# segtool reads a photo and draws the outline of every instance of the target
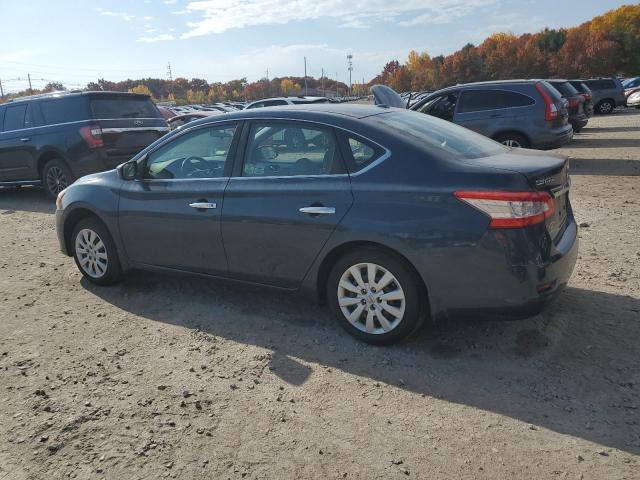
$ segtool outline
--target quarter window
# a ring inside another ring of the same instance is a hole
[[[340,173],[340,160],[337,154],[335,138],[331,130],[318,127],[301,127],[295,124],[287,123],[258,123],[251,126],[243,168],[243,176],[248,177],[283,176],[304,176]]]
[[[533,105],[536,102],[531,98],[520,93],[502,90],[471,90],[463,92],[461,98],[459,106],[458,113],[468,113],[480,111],[500,109]]]
[[[370,144],[364,140],[359,139],[349,136],[347,138],[350,154],[351,152],[351,158],[347,158],[347,165],[350,172],[354,173],[369,165],[379,158],[382,154],[382,149],[376,146]]]
[[[25,120],[25,116],[27,108],[26,104],[21,105],[8,106],[5,113],[4,127],[4,131],[10,131],[23,129]]]
[[[225,176],[225,167],[228,160],[231,147],[235,132],[236,126],[227,125],[204,128],[182,135],[150,154],[147,164],[146,178],[155,179],[181,179],[204,178],[217,178]]]

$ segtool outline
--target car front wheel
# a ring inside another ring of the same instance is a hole
[[[406,337],[419,327],[422,317],[422,304],[420,282],[415,273],[401,260],[381,250],[367,248],[347,254],[335,264],[329,276],[327,290],[329,305],[342,327],[354,336],[370,344],[383,345],[397,342]]]
[[[80,221],[75,227],[72,236],[72,250],[77,267],[87,280],[98,285],[108,285],[118,282],[121,276],[121,269],[115,245],[111,236],[103,224],[96,219],[91,217]]]

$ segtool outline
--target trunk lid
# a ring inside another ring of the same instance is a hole
[[[407,107],[407,102],[404,101],[396,91],[389,87],[385,85],[375,85],[371,87],[371,93],[373,94],[376,105],[385,105],[391,107],[406,109]]]

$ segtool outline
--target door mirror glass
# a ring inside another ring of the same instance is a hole
[[[137,177],[138,169],[138,165],[137,161],[129,161],[117,167],[118,173],[121,179],[126,180],[132,180]]]

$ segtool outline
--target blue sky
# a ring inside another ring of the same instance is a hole
[[[434,55],[451,53],[468,42],[478,43],[495,31],[507,31],[515,33],[534,32],[546,27],[570,27],[628,2],[609,0],[410,0],[403,1],[375,0],[119,0],[86,2],[77,0],[29,1],[0,0],[3,24],[0,34],[0,79],[7,91],[25,89],[27,72],[31,74],[35,88],[51,80],[60,81],[69,87],[78,87],[98,78],[117,80],[128,78],[154,77],[167,78],[167,63],[171,62],[174,78],[178,76],[204,78],[209,81],[224,81],[245,76],[251,81],[265,76],[268,68],[269,76],[304,75],[303,56],[307,57],[309,75],[319,77],[323,67],[331,78],[347,79],[346,54],[354,55],[354,82],[374,77],[389,59],[404,61],[411,48]]]

